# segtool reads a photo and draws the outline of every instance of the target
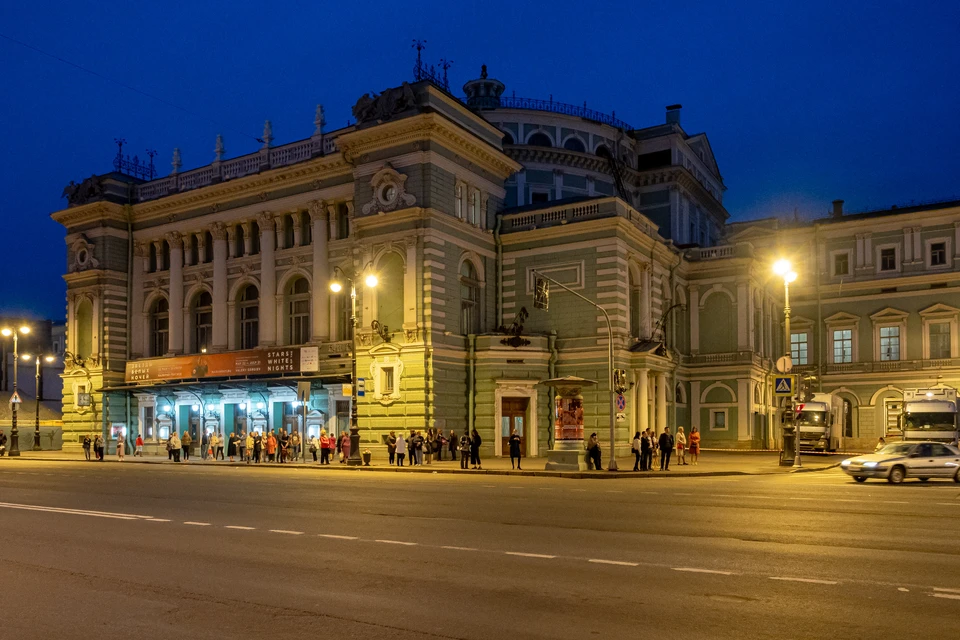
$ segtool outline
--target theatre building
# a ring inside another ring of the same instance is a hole
[[[680,124],[680,105],[669,106],[663,123],[640,128],[584,107],[504,96],[504,85],[483,72],[456,97],[441,80],[427,78],[360,98],[353,108],[355,124],[326,132],[321,110],[310,138],[274,147],[268,124],[260,151],[229,160],[218,150],[211,164],[182,172],[177,152],[170,175],[146,180],[119,169],[67,187],[68,207],[52,215],[66,229],[68,301],[64,405],[65,438],[75,443],[88,431],[133,439],[137,433],[157,449],[172,430],[230,432],[275,429],[343,432],[349,424],[351,360],[355,357],[365,393],[357,400],[362,444],[378,454],[390,429],[479,430],[486,455],[501,455],[510,428],[520,429],[526,455],[544,455],[554,440],[553,392],[539,381],[572,374],[600,382],[584,392],[585,428],[608,439],[607,325],[601,310],[556,287],[546,311],[533,308],[534,269],[601,305],[610,317],[616,366],[627,371],[624,407],[617,419],[618,450],[626,453],[634,430],[700,426],[708,446],[769,447],[775,438],[769,372],[782,347],[782,290],[749,240],[723,245],[728,215],[721,202],[725,188],[706,134],[688,134]],[[358,325],[355,343],[350,339],[351,281],[355,284]],[[345,283],[339,294],[328,288],[334,278]]]

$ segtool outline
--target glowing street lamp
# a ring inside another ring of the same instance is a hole
[[[33,451],[41,451],[40,436],[39,404],[42,399],[40,394],[41,382],[41,356],[37,355],[35,358],[36,369],[35,418],[35,431],[34,436]],[[42,361],[49,363],[54,362],[55,358],[50,355],[42,357]],[[29,361],[30,357],[29,355],[22,356],[25,361]]]
[[[784,342],[787,360],[792,359],[790,318],[791,311],[789,301],[789,285],[797,279],[798,275],[792,268],[790,261],[785,259],[780,259],[773,264],[773,272],[784,280],[784,327],[785,337]],[[795,452],[793,467],[798,468],[802,466],[800,456],[800,436],[799,427],[794,420]],[[793,411],[793,396],[791,396],[787,410]],[[792,389],[794,394],[798,390]]]
[[[13,392],[15,396],[17,392],[19,360],[18,349],[18,339],[20,334],[26,335],[30,333],[30,328],[27,326],[22,326],[15,329],[7,327],[0,329],[0,334],[5,337],[13,337],[13,353],[14,359]],[[11,447],[8,455],[11,457],[20,457],[19,442],[19,434],[17,422],[19,403],[12,402],[11,429]]]
[[[330,289],[333,293],[340,293],[344,287],[344,281],[348,281],[350,285],[351,309],[351,328],[352,354],[351,363],[352,367],[351,376],[351,415],[350,438],[350,455],[347,461],[348,466],[360,466],[362,462],[360,451],[360,441],[357,406],[357,354],[356,331],[357,325],[356,302],[356,287],[353,279],[348,277],[339,267],[335,267],[334,276],[329,285]],[[373,263],[368,263],[364,270],[366,274],[364,278],[364,284],[369,288],[375,288],[379,283],[377,276],[367,269]]]

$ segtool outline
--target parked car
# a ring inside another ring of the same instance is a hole
[[[907,477],[914,477],[921,481],[926,481],[932,478],[951,478],[960,484],[960,449],[952,445],[936,442],[899,442],[889,444],[874,454],[859,456],[845,460],[841,464],[841,468],[858,482],[863,482],[868,478],[884,478],[893,484],[899,484]]]

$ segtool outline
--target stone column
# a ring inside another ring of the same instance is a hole
[[[241,226],[244,233],[244,244],[243,255],[248,256],[252,254],[253,244],[253,238],[251,234],[252,230],[252,226],[250,221],[242,221]]]
[[[131,291],[132,295],[127,311],[128,317],[132,319],[129,325],[131,329],[131,357],[136,358],[142,356],[145,352],[143,343],[144,337],[143,324],[140,320],[144,304],[144,288],[143,284],[144,274],[149,267],[148,253],[149,249],[148,244],[135,240],[134,244]]]
[[[749,287],[747,282],[739,282],[737,285],[737,322],[738,350],[744,351],[750,349],[749,334]]]
[[[100,360],[102,367],[104,352],[104,348],[102,343],[103,337],[102,333],[103,323],[102,317],[104,312],[103,308],[104,304],[102,287],[98,287],[94,293],[92,303],[92,327],[91,356],[93,360]],[[14,366],[19,365],[15,361]]]
[[[347,200],[345,204],[347,211],[346,213],[348,221],[348,237],[355,237],[356,233],[354,226],[354,204],[353,200]]]
[[[648,369],[642,368],[637,371],[637,412],[639,419],[639,429],[641,432],[649,428],[649,424]]]
[[[286,240],[284,230],[286,215],[281,214],[274,217],[274,224],[276,236],[276,247],[279,249],[289,248],[285,245]]]
[[[232,259],[233,258],[237,257],[235,249],[236,247],[236,225],[231,225],[226,227],[227,235],[227,240],[228,258]]]
[[[184,253],[183,260],[185,266],[191,266],[194,264],[192,258],[193,258],[191,248],[196,235],[188,233],[183,236]]]
[[[331,303],[328,285],[330,278],[328,263],[327,225],[328,219],[326,207],[322,201],[312,201],[309,207],[309,212],[313,226],[312,251],[312,267],[311,314],[312,324],[311,331],[312,341],[316,342],[332,339],[329,308]]]
[[[417,329],[417,296],[419,288],[417,284],[417,236],[406,237],[406,247],[404,281],[404,304],[403,329]]]
[[[294,211],[291,215],[293,222],[293,234],[294,246],[298,247],[303,246],[302,227],[302,219],[299,211]]]
[[[667,425],[666,392],[666,375],[659,371],[656,375],[656,425],[658,433],[662,433],[665,429]]]
[[[767,321],[767,310],[766,306],[765,295],[761,292],[760,301],[760,321],[756,329],[758,333],[758,342],[761,355],[765,356],[769,353],[767,349],[765,340],[766,338],[764,328]]]
[[[332,240],[339,239],[337,235],[337,209],[335,203],[327,203],[326,208],[329,220],[329,239]]]
[[[639,320],[640,326],[640,337],[644,339],[648,339],[652,337],[651,322],[651,299],[652,277],[652,265],[647,264],[642,266],[641,277],[640,316]]]
[[[76,294],[70,293],[68,297],[67,339],[65,349],[76,356],[77,350],[77,339],[78,329],[76,325],[76,312],[77,298]]]
[[[183,352],[184,334],[183,327],[184,305],[183,274],[183,238],[179,232],[169,232],[166,237],[170,249],[169,282],[169,323],[168,348],[170,353],[178,354]]]
[[[197,254],[197,264],[201,264],[205,262],[206,248],[206,235],[204,232],[196,233],[198,251]]]
[[[690,348],[691,354],[697,354],[699,350],[699,290],[697,286],[691,285],[689,289],[689,316],[690,332]]]
[[[212,293],[213,303],[212,351],[222,351],[226,349],[228,344],[227,335],[230,324],[227,314],[228,283],[226,262],[228,250],[226,225],[222,222],[215,222],[210,229],[213,240],[213,289]]]
[[[260,344],[266,346],[274,346],[277,342],[276,318],[277,314],[276,285],[275,230],[272,213],[264,211],[258,214],[258,223],[260,227],[261,273],[261,283],[259,313]]]

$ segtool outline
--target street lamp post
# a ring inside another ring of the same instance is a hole
[[[785,336],[784,341],[786,358],[792,359],[790,322],[791,310],[789,300],[789,285],[797,279],[797,273],[792,270],[791,262],[782,258],[774,264],[774,272],[782,278],[784,283],[784,316]],[[798,468],[802,467],[800,456],[800,435],[799,426],[794,419],[795,453],[793,467]],[[789,410],[792,411],[797,388],[793,388],[791,397]]]
[[[36,372],[35,415],[35,431],[34,436],[33,451],[41,451],[40,434],[39,405],[41,398],[40,394],[41,376],[41,356],[36,355]],[[49,363],[54,361],[54,356],[47,356],[42,359]],[[25,359],[29,360],[29,356],[25,356]]]
[[[351,358],[351,415],[350,438],[350,455],[347,461],[347,466],[362,466],[362,459],[360,453],[360,438],[358,422],[357,396],[357,345],[356,334],[357,324],[356,301],[356,287],[353,279],[347,277],[339,267],[335,267],[334,278],[329,285],[332,292],[337,294],[343,290],[343,283],[337,277],[338,272],[341,278],[348,281],[350,285],[351,311],[351,339],[352,343]],[[370,288],[376,287],[378,283],[377,277],[372,273],[368,273],[364,280],[365,285]]]
[[[16,329],[3,328],[0,332],[4,337],[13,337],[13,359],[14,363],[13,382],[13,392],[16,396],[18,383],[18,367],[19,363],[18,346],[18,340],[19,334],[29,334],[30,328],[26,326],[22,326]],[[8,455],[11,457],[20,457],[19,442],[19,434],[17,421],[18,413],[18,402],[12,402],[11,415],[11,447]]]

